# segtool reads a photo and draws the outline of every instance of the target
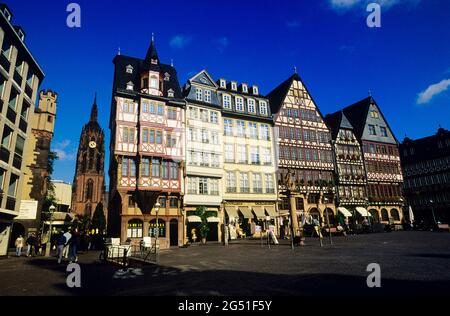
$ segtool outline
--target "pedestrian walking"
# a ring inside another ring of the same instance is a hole
[[[80,240],[80,236],[76,227],[74,231],[73,231],[70,243],[69,250],[69,258],[70,262],[77,262],[78,260],[77,254],[77,250],[79,246]]]
[[[27,257],[31,256],[33,243],[32,234],[29,234],[28,238],[26,240],[27,250],[26,255]]]
[[[72,234],[68,231],[64,233],[64,237],[66,238],[66,242],[64,247],[63,250],[63,256],[66,260],[68,258],[70,245],[70,241],[72,237]]]
[[[19,257],[21,256],[22,249],[24,245],[24,240],[22,236],[23,235],[19,235],[15,241],[16,252],[16,256]]]
[[[65,236],[61,233],[62,234],[59,234],[56,241],[57,245],[57,250],[58,264],[60,264],[62,260],[63,253],[63,249],[66,244],[66,240]]]

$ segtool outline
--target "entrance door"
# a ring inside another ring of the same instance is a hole
[[[173,218],[170,222],[170,246],[178,246],[178,220],[174,219]]]

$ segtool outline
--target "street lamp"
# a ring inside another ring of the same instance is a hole
[[[156,247],[156,251],[160,250],[159,249],[159,214],[159,210],[161,206],[162,205],[158,202],[153,206],[155,207],[156,215],[156,227],[155,231],[156,239],[155,245]]]
[[[46,249],[45,256],[48,257],[50,256],[51,246],[52,228],[53,214],[56,208],[53,204],[49,207],[50,218],[50,222],[48,235],[48,239],[46,245]]]
[[[331,246],[333,244],[332,237],[331,229],[330,225],[329,214],[327,207],[328,199],[328,197],[324,197],[325,210],[327,218],[327,221],[329,236]]]
[[[434,202],[431,198],[430,201],[429,200],[431,207],[432,213],[434,225],[436,225],[436,219],[435,217],[433,204]]]

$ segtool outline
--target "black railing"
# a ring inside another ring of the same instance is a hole
[[[14,109],[9,106],[8,107],[7,111],[7,115],[6,115],[8,120],[10,120],[14,125],[16,120],[17,114]]]
[[[20,130],[24,132],[25,133],[27,132],[27,128],[28,124],[25,119],[21,117],[19,122],[19,126]]]
[[[0,53],[0,64],[4,69],[8,73],[9,73],[10,67],[10,62],[3,53]]]
[[[11,210],[13,211],[15,210],[16,200],[14,197],[9,197],[8,195],[6,203],[6,208],[7,210]]]
[[[4,147],[0,147],[0,160],[5,162],[8,163],[9,163],[9,160],[10,154],[9,150]]]

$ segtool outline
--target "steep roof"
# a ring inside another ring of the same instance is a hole
[[[336,112],[331,114],[327,114],[325,118],[326,123],[330,129],[332,134],[333,139],[335,139],[340,129],[348,129],[352,130],[354,129],[342,110]]]
[[[301,80],[297,73],[295,73],[270,92],[266,97],[269,99],[270,103],[271,111],[273,114],[277,114],[281,108],[285,99],[286,96],[294,80],[298,80],[301,81]]]

